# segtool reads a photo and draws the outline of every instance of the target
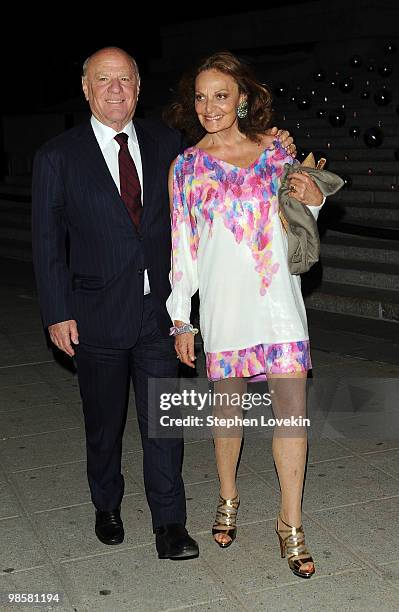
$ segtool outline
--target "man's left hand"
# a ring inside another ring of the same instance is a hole
[[[297,150],[293,139],[290,135],[289,131],[285,130],[279,129],[275,126],[267,130],[267,134],[277,137],[280,142],[282,146],[286,151],[287,153],[295,158]]]

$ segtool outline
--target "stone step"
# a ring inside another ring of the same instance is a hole
[[[388,229],[395,234],[394,238],[388,238],[390,239],[399,240],[399,222],[395,220],[385,220],[381,218],[378,224],[375,219],[370,219],[364,218],[358,222],[359,227],[362,226],[365,228],[373,229],[377,230],[375,234],[369,234],[378,237],[378,229]],[[355,235],[359,235],[359,233],[354,231]],[[343,219],[343,223],[347,223],[347,221]],[[381,235],[380,238],[387,238]],[[345,212],[343,208],[340,209]],[[336,228],[331,227],[332,230]],[[347,231],[344,233],[348,233]]]
[[[31,256],[27,258],[25,250],[30,251],[31,237],[31,208],[30,195],[25,188],[17,186],[12,186],[11,193],[2,184],[0,194],[0,255],[12,257],[16,259],[30,260]]]
[[[11,240],[4,238],[0,238],[0,256],[5,258],[18,260],[23,261],[32,261],[32,253],[30,244],[23,241]]]
[[[0,228],[19,228],[30,229],[31,225],[31,216],[24,211],[21,211],[17,209],[11,210],[4,210],[0,207]]]
[[[4,211],[5,212],[11,212],[15,211],[16,214],[24,214],[31,215],[31,204],[30,199],[27,203],[24,199],[23,201],[12,199],[7,199],[0,195],[0,212]]]
[[[315,91],[320,93],[326,91],[334,92],[336,96],[352,97],[354,93],[366,87],[372,90],[385,84],[388,85],[395,97],[395,85],[399,85],[397,74],[395,70],[395,61],[390,62],[393,70],[389,77],[382,77],[377,71],[371,72],[364,70],[362,75],[361,70],[354,72],[352,68],[343,65],[341,69],[337,63],[336,70],[340,74],[331,73],[327,75],[325,80],[317,82],[310,78],[306,79],[306,75],[301,75],[302,82],[292,84],[290,91]],[[342,79],[352,77],[353,88],[351,92],[346,93],[339,90],[339,84]],[[334,80],[337,84],[334,88],[330,82]],[[276,81],[272,82],[276,85],[280,84]],[[287,82],[286,86],[291,86]]]
[[[276,115],[297,121],[317,118],[317,110],[321,108],[325,109],[328,113],[340,108],[345,111],[347,120],[353,119],[356,112],[355,118],[361,116],[370,118],[370,125],[374,125],[379,120],[383,121],[389,119],[393,119],[395,115],[395,108],[399,101],[397,97],[393,96],[391,103],[385,106],[377,106],[372,99],[363,101],[354,96],[350,98],[329,95],[329,92],[325,92],[316,99],[313,99],[311,108],[304,110],[298,109],[297,105],[287,99],[275,99],[273,105]],[[324,102],[324,95],[328,98],[328,102]],[[344,104],[344,108],[342,109],[342,104]]]
[[[393,220],[399,227],[399,205],[397,206],[389,207],[389,205],[377,207],[373,205],[361,205],[357,206],[348,203],[344,206],[343,202],[339,205],[340,211],[344,214],[340,217],[343,222],[359,222],[363,223],[365,221],[373,222],[377,227],[381,226],[385,227],[388,223],[389,227]]]
[[[6,240],[7,241],[15,241],[22,244],[31,245],[31,234],[30,229],[23,228],[17,227],[0,227],[0,241]],[[12,244],[12,242],[9,243]]]
[[[23,211],[30,214],[31,208],[31,198],[26,196],[10,195],[0,194],[0,210],[12,210]]]
[[[390,321],[399,321],[399,292],[355,286],[323,281],[322,285],[310,295],[305,298],[305,303],[307,308],[330,312],[334,312],[339,313]]]
[[[341,149],[350,150],[354,145],[354,139],[350,137],[345,129],[341,128],[338,128],[334,131],[332,131],[329,137],[316,137],[308,138],[299,134],[296,135],[296,145],[305,148],[311,148],[313,150],[327,150],[327,154],[330,149]],[[395,136],[385,135],[384,140],[379,149],[392,151],[398,148],[398,137]],[[373,153],[373,149],[369,149],[369,152],[372,158]]]
[[[30,190],[24,186],[16,185],[4,185],[4,182],[0,186],[0,256],[21,261],[32,261],[31,244],[31,213]]]
[[[0,182],[0,197],[4,196],[9,198],[13,196],[25,196],[26,198],[30,198],[31,190],[31,177],[27,178],[23,177],[6,177],[4,181]]]
[[[352,221],[334,220],[328,220],[328,229],[347,235],[354,235],[368,238],[399,241],[399,226],[397,221],[380,221],[377,227],[375,220],[371,221],[366,219]]]
[[[325,330],[333,330],[339,333],[344,332],[347,341],[349,339],[347,334],[354,334],[376,339],[376,341],[386,340],[393,344],[399,345],[399,326],[397,321],[392,321],[379,320],[345,314],[322,311],[308,308],[307,313],[312,348],[330,351],[334,351],[337,349],[331,346],[331,337],[325,336]],[[386,357],[390,353],[388,345],[384,345]],[[370,346],[370,359],[374,358],[372,345]],[[344,349],[347,354],[351,354],[351,350]],[[384,361],[383,352],[379,360]],[[399,355],[394,353],[395,357],[399,358]],[[356,343],[359,339],[354,337]],[[318,335],[321,330],[322,336]],[[355,343],[352,348],[356,349]],[[366,357],[366,353],[362,356]]]
[[[326,113],[323,118],[318,117],[316,109],[310,117],[297,112],[291,115],[278,113],[274,115],[274,124],[278,122],[279,126],[295,131],[295,132],[309,130],[312,134],[319,130],[324,130],[328,129],[331,132],[344,132],[348,133],[349,128],[353,126],[359,126],[362,132],[369,127],[380,127],[383,131],[385,136],[389,136],[391,130],[396,131],[397,126],[396,122],[397,116],[393,109],[389,115],[381,116],[377,116],[373,115],[369,117],[363,114],[354,112],[348,112],[343,109],[345,113],[345,121],[342,127],[332,126],[329,121],[329,117],[330,109],[323,109]],[[352,140],[357,141],[351,135]]]
[[[336,257],[323,257],[322,263],[323,271],[323,281],[358,286],[379,288],[385,290],[393,290],[398,291],[398,300],[399,298],[399,265],[365,261],[335,258]]]
[[[341,128],[336,128],[330,125],[328,118],[328,110],[325,117],[320,118],[315,114],[311,117],[306,118],[297,113],[289,116],[285,114],[285,119],[278,117],[283,123],[285,128],[296,130],[299,122],[299,129],[307,128],[316,134],[316,130],[323,130],[328,129],[331,131]],[[349,127],[356,125],[360,127],[362,131],[373,125],[380,126],[388,135],[392,129],[392,134],[397,133],[398,127],[396,119],[397,115],[392,113],[383,120],[379,118],[375,124],[374,119],[359,112],[355,117],[346,115],[346,120],[343,129],[349,129]]]
[[[379,197],[380,192],[388,193],[393,192],[394,196],[393,200],[398,199],[399,193],[399,175],[385,174],[363,174],[351,173],[347,171],[341,173],[334,168],[334,172],[340,176],[349,176],[351,180],[349,187],[343,188],[338,193],[333,196],[335,198],[340,193],[344,193],[345,199],[348,199],[348,192],[352,193],[354,190],[374,192],[374,197],[380,198]]]
[[[369,167],[375,165],[376,162],[380,163],[383,162],[391,162],[395,159],[393,150],[378,148],[372,150],[361,144],[363,142],[358,140],[353,142],[358,148],[353,148],[349,150],[328,149],[324,148],[321,152],[325,154],[328,162],[335,161],[341,161],[346,163],[348,161],[360,161],[365,163]],[[308,146],[309,150],[316,150],[310,146]]]
[[[31,222],[31,203],[29,202],[13,201],[9,199],[5,199],[0,196],[0,227],[6,228],[7,227],[25,227],[30,228]]]
[[[362,85],[368,81],[370,85],[388,82],[392,85],[399,82],[395,70],[396,59],[391,57],[390,65],[394,68],[391,75],[385,78],[380,75],[378,70],[368,71],[365,66],[355,68],[351,66],[346,62],[341,63],[339,59],[334,58],[334,71],[331,70],[325,73],[325,80],[321,81],[315,81],[309,73],[306,85],[311,89],[318,89],[327,88],[332,90],[339,89],[331,86],[329,82],[333,80],[337,82],[346,77],[352,77],[354,85]],[[273,87],[282,83],[277,79],[272,79]],[[382,60],[377,65],[382,65]],[[303,83],[298,86],[304,87]],[[302,76],[302,79],[307,78]],[[287,87],[290,84],[286,83]]]
[[[373,109],[378,109],[383,108],[388,109],[395,106],[398,100],[398,96],[394,86],[387,87],[387,91],[391,94],[390,102],[384,106],[377,105],[374,99],[375,93],[383,89],[383,83],[370,87],[365,87],[361,86],[354,88],[350,94],[343,93],[337,88],[312,88],[300,90],[299,92],[291,91],[291,97],[295,96],[299,98],[301,94],[307,96],[311,101],[313,109],[319,104],[329,107],[342,107],[343,104],[346,109],[365,110],[369,113],[372,113]],[[288,95],[283,101],[288,108],[290,103],[297,109],[296,103],[292,101]],[[361,94],[366,88],[370,93],[369,99],[362,99]],[[306,112],[310,110],[309,108],[305,110],[298,108],[298,112]],[[310,94],[313,91],[318,92],[314,95]],[[324,101],[327,96],[327,102]]]
[[[393,189],[391,185],[387,190],[375,190],[355,188],[343,189],[328,198],[328,203],[335,202],[347,201],[349,200],[354,203],[364,203],[362,202],[377,203],[381,205],[388,203],[391,204],[397,204],[399,200],[399,193],[396,189],[396,185],[394,185],[395,189]]]
[[[375,262],[399,265],[399,242],[391,240],[385,240],[360,236],[344,234],[328,230],[321,240],[321,254],[323,259],[328,258],[341,259],[345,261],[352,260]]]
[[[399,175],[387,174],[377,174],[379,175],[371,174],[372,175],[353,173],[347,171],[341,172],[334,170],[338,175],[342,176],[349,175],[351,180],[351,185],[348,189],[340,190],[348,193],[353,188],[357,188],[364,189],[376,192],[385,191],[395,191],[397,188],[396,195],[398,198],[399,192]]]
[[[311,102],[311,107],[306,109],[300,108],[288,96],[284,98],[274,98],[273,104],[273,108],[276,114],[280,116],[284,115],[287,118],[298,120],[298,117],[320,119],[316,112],[321,108],[329,112],[339,109],[344,110],[347,118],[363,116],[371,119],[384,120],[394,117],[396,106],[399,102],[399,98],[390,87],[390,91],[392,95],[390,103],[384,106],[379,106],[375,103],[373,98],[377,89],[371,92],[371,97],[367,100],[363,100],[355,95],[349,97],[332,95],[327,91],[320,92],[320,95],[312,97],[305,93]],[[324,100],[327,96],[327,102]],[[296,95],[293,91],[292,95]]]
[[[399,161],[395,161],[392,154],[392,160],[388,161],[380,161],[376,160],[360,161],[350,159],[348,160],[333,160],[329,159],[328,169],[338,174],[361,174],[376,176],[383,176],[388,175],[399,176]]]
[[[283,127],[293,133],[298,137],[300,136],[308,138],[322,138],[333,137],[336,133],[351,137],[353,143],[359,142],[363,143],[363,135],[368,128],[374,126],[374,123],[370,124],[370,121],[363,120],[362,122],[357,120],[347,120],[344,126],[340,128],[334,128],[329,125],[328,121],[311,124],[305,121],[299,121],[299,128],[298,126],[298,122],[292,121],[282,123],[282,127]],[[391,136],[399,136],[399,126],[395,125],[387,126],[383,124],[376,127],[381,127],[384,137]],[[360,135],[356,138],[350,135],[349,130],[354,124],[360,128]]]
[[[378,226],[378,219],[395,221],[399,220],[399,197],[397,202],[379,202],[377,199],[373,202],[362,201],[358,202],[351,201],[350,197],[350,193],[347,192],[348,196],[345,200],[334,201],[328,198],[322,210],[322,220],[323,224],[328,226],[328,219],[341,219],[344,214],[347,217],[353,214],[357,218],[374,220],[377,228]]]
[[[30,224],[31,216],[31,205],[21,204],[17,202],[4,202],[0,200],[0,227],[4,227],[13,220],[19,222],[24,221]]]

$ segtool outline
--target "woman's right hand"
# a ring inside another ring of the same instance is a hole
[[[301,171],[290,173],[288,181],[289,185],[289,189],[295,199],[307,206],[320,206],[323,202],[324,198],[323,194],[315,182],[307,172],[301,170]]]
[[[194,363],[196,358],[194,348],[194,334],[190,332],[186,333],[175,335],[175,349],[178,357],[180,361],[191,368],[196,368]],[[180,327],[184,324],[180,321],[175,321],[174,324],[176,327]]]

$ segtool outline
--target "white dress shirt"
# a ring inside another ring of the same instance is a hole
[[[103,155],[111,175],[120,193],[120,187],[119,164],[118,155],[120,147],[114,137],[118,133],[114,129],[103,124],[92,115],[91,119],[91,123],[94,133]],[[126,133],[129,137],[128,142],[128,148],[136,167],[137,172],[141,187],[142,197],[142,202],[144,197],[143,188],[143,180],[142,165],[139,145],[135,129],[132,120],[123,128],[122,132]],[[144,270],[144,294],[150,293],[150,288],[147,270]]]

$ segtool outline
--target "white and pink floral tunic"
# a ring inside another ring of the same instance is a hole
[[[238,167],[217,158],[196,147],[190,147],[176,159],[174,171],[174,191],[172,221],[172,247],[171,294],[167,301],[167,309],[172,320],[190,321],[191,298],[198,289],[200,297],[200,324],[207,361],[208,378],[215,380],[234,376],[254,377],[271,373],[306,371],[311,367],[306,314],[300,286],[300,277],[291,275],[288,268],[286,239],[278,214],[278,188],[285,163],[293,163],[292,159],[276,140],[272,148],[265,149],[251,165],[245,168]],[[309,207],[316,219],[321,207]]]

